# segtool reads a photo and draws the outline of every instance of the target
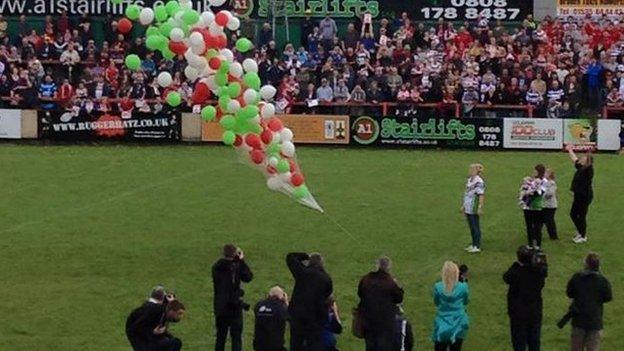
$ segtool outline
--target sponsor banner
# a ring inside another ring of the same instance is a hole
[[[179,140],[180,132],[179,113],[170,111],[162,111],[158,113],[142,113],[96,112],[87,113],[83,111],[79,112],[71,111],[39,111],[39,134],[41,138],[57,140],[147,140]]]
[[[564,139],[564,146],[572,145],[575,151],[596,150],[597,138],[596,128],[593,126],[591,121],[586,119],[563,119]]]
[[[531,149],[561,149],[563,146],[563,131],[561,119],[514,118],[504,118],[504,139],[503,144],[504,148]]]
[[[624,14],[624,0],[557,0],[557,14],[560,16],[567,16],[584,17],[588,15],[593,16],[608,16],[617,17]]]
[[[326,144],[349,144],[349,116],[329,115],[278,115],[284,125],[292,130],[294,135],[293,139],[295,143]],[[223,130],[217,121],[211,122],[203,122],[202,129],[202,141],[217,142],[222,141]]]
[[[503,123],[500,119],[477,118],[463,119],[443,119],[419,117],[390,116],[378,118],[368,116],[352,117],[351,128],[351,134],[353,142],[360,145],[422,147],[460,148],[481,149],[502,149]]]
[[[604,150],[615,151],[619,150],[623,146],[622,143],[624,143],[624,129],[622,129],[622,121],[617,119],[611,120],[601,119],[597,121],[598,132],[597,130],[597,146],[598,150]]]
[[[21,110],[11,109],[0,109],[0,139],[21,139],[21,127],[22,121]]]
[[[476,20],[480,18],[485,18],[491,21],[521,21],[525,19],[527,15],[533,13],[533,1],[525,0],[419,0],[415,1],[399,1],[385,2],[384,6],[400,7],[402,11],[407,12],[412,15],[411,18],[417,20],[444,20],[457,21]],[[400,11],[395,13],[399,17]]]

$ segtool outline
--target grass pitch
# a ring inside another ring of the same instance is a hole
[[[572,200],[568,188],[574,169],[564,153],[514,152],[470,152],[344,149],[300,147],[298,153],[310,188],[327,213],[321,214],[303,207],[283,195],[268,191],[261,175],[237,161],[234,151],[218,146],[30,146],[0,145],[0,282],[0,306],[5,317],[0,320],[0,350],[129,350],[124,333],[125,318],[131,309],[139,305],[156,282],[175,290],[188,309],[186,319],[171,329],[182,339],[187,350],[212,349],[214,337],[210,269],[224,243],[233,242],[243,247],[256,279],[245,287],[247,301],[254,304],[277,282],[291,291],[293,283],[283,259],[290,250],[319,251],[325,255],[346,330],[339,340],[339,349],[347,351],[364,350],[363,342],[350,335],[351,310],[356,304],[357,281],[383,253],[394,259],[394,273],[406,290],[404,307],[414,327],[418,350],[431,349],[430,335],[434,313],[430,292],[444,260],[453,259],[470,266],[471,303],[468,312],[472,323],[464,349],[480,351],[510,350],[503,273],[515,259],[514,250],[525,241],[522,213],[517,205],[517,191],[520,180],[540,161],[557,170],[560,206],[557,218],[562,240],[554,243],[544,240],[551,270],[544,292],[543,350],[567,350],[569,330],[559,331],[554,324],[568,307],[564,284],[581,265],[582,257],[591,249],[603,256],[603,271],[613,284],[615,300],[605,307],[604,350],[619,350],[624,336],[622,286],[624,279],[624,245],[622,237],[624,200],[624,159],[614,155],[596,156],[595,199],[589,214],[589,244],[577,247],[570,240],[574,228],[567,216]],[[487,187],[485,213],[482,219],[484,253],[469,256],[462,250],[469,242],[468,227],[459,211],[468,163],[483,162]],[[245,350],[251,350],[253,323],[249,313],[245,322]]]

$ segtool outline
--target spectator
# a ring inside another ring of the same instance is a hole
[[[435,351],[461,351],[462,343],[466,336],[468,328],[468,317],[465,308],[469,301],[469,291],[467,283],[459,281],[459,267],[453,262],[448,261],[444,263],[442,271],[442,281],[435,283],[433,291],[433,297],[437,312],[434,322],[433,340],[435,344]]]
[[[264,22],[261,29],[260,28],[259,39],[259,45],[260,47],[264,47],[268,46],[269,42],[273,41],[273,32],[271,27],[269,23],[268,22]]]
[[[328,83],[327,79],[323,78],[321,81],[321,86],[317,88],[316,95],[318,100],[322,102],[332,102],[333,100],[333,92],[332,88],[328,85]]]
[[[542,320],[542,293],[547,275],[547,268],[546,261],[537,261],[533,258],[540,254],[534,252],[526,246],[521,246],[517,251],[517,259],[503,276],[503,280],[509,286],[507,296],[507,306],[510,323],[512,346],[514,351],[540,351],[541,324]]]
[[[463,110],[463,115],[467,117],[473,117],[474,110],[479,101],[479,95],[474,86],[470,84],[465,92],[462,95],[461,101]]]
[[[394,336],[391,351],[412,351],[414,348],[414,339],[411,325],[404,315],[402,308],[398,305],[398,311],[395,319]]]
[[[358,296],[360,299],[359,308],[363,316],[364,328],[364,337],[366,341],[366,351],[380,351],[389,350],[393,342],[395,319],[398,312],[397,304],[403,302],[403,290],[397,283],[395,279],[390,273],[392,263],[390,259],[384,256],[377,260],[377,269],[369,273],[362,278],[358,286]]]
[[[543,220],[542,207],[543,209],[544,183],[545,168],[543,164],[539,164],[534,167],[533,176],[524,178],[520,193],[520,206],[523,210],[527,234],[527,239],[529,247],[537,249],[541,247]]]
[[[73,80],[73,73],[74,69],[81,59],[78,53],[74,48],[74,46],[71,42],[67,47],[67,48],[62,54],[59,59],[62,64],[67,67],[68,71],[68,76],[70,80]]]
[[[333,41],[337,34],[337,27],[336,22],[332,19],[328,13],[322,21],[319,24],[320,35],[323,47],[328,51],[332,48]]]
[[[585,259],[585,266],[584,270],[573,275],[567,285],[566,294],[572,301],[571,309],[572,313],[572,324],[571,347],[571,351],[598,351],[600,347],[601,332],[603,328],[603,304],[612,301],[612,295],[611,284],[600,272],[600,259],[598,255],[594,253],[589,253]]]
[[[557,185],[555,179],[555,172],[550,168],[546,170],[544,185],[544,199],[542,213],[544,222],[551,240],[557,240],[558,238],[557,229],[555,219],[555,214],[558,206],[557,193]]]
[[[286,322],[288,318],[288,296],[279,286],[275,286],[270,290],[267,298],[258,302],[254,308],[255,320],[255,327],[253,345],[254,351],[287,351],[284,346],[285,340],[285,332]]]
[[[46,75],[44,82],[41,83],[39,87],[39,98],[48,101],[48,102],[42,104],[42,108],[47,109],[53,109],[56,105],[50,101],[57,97],[57,86],[50,75]]]
[[[336,102],[340,103],[344,103],[349,100],[350,96],[349,90],[345,83],[344,79],[339,79],[337,85],[334,87],[333,92],[333,96]]]
[[[301,22],[301,28],[300,41],[302,46],[306,48],[308,47],[308,41],[310,36],[313,32],[313,30],[317,25],[316,21],[311,17],[312,13],[311,9],[306,9],[304,18]]]
[[[339,313],[337,304],[332,294],[327,300],[326,304],[327,314],[327,320],[324,326],[323,335],[323,351],[338,351],[337,347],[337,339],[336,335],[341,334],[343,329],[342,324]]]
[[[1,15],[0,16],[0,43],[3,43],[7,37],[8,24],[5,18]]]
[[[244,292],[241,287],[241,283],[248,283],[253,279],[253,275],[245,260],[243,251],[239,248],[231,244],[226,244],[223,249],[223,258],[219,259],[212,267],[212,273],[214,293],[214,312],[215,316],[217,333],[215,345],[215,351],[224,351],[228,332],[231,338],[231,345],[232,351],[242,351],[242,339],[243,321],[242,310],[250,308],[243,300]]]
[[[289,309],[291,318],[290,345],[290,351],[322,350],[323,341],[322,337],[327,318],[326,302],[333,291],[332,280],[326,272],[324,266],[324,259],[320,254],[316,253],[309,254],[305,253],[289,253],[286,258],[287,265],[295,280],[295,284]]]

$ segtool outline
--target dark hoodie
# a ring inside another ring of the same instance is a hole
[[[215,263],[212,268],[212,272],[214,292],[214,315],[220,317],[226,316],[235,317],[242,313],[242,301],[243,291],[241,288],[241,282],[248,283],[252,280],[253,275],[249,267],[244,261],[237,258],[233,259],[222,258]]]
[[[612,292],[610,283],[599,271],[585,270],[575,274],[570,280],[567,285],[567,296],[573,300],[572,307],[574,311],[572,319],[572,326],[578,328],[589,331],[597,331],[603,329],[603,304],[612,300]]]

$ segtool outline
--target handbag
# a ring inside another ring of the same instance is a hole
[[[352,325],[352,331],[353,335],[357,338],[363,339],[364,337],[364,319],[363,312],[362,308],[358,307],[356,307],[355,309],[354,307],[352,314],[353,314]]]

